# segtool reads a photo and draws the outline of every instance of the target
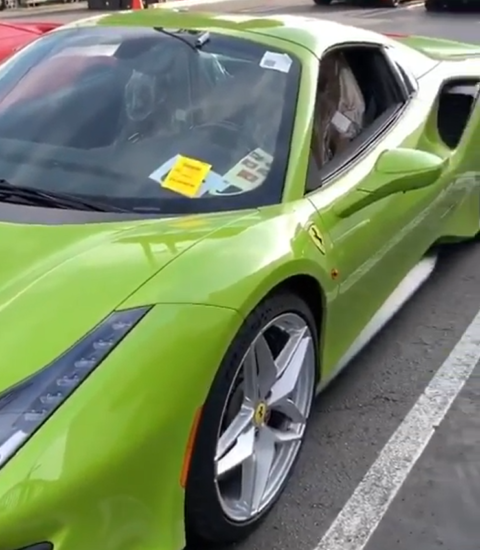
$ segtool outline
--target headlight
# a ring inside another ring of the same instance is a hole
[[[89,375],[106,357],[113,349],[144,316],[149,311],[147,307],[116,312],[112,314],[65,353],[36,374],[0,395],[0,466],[4,464]]]

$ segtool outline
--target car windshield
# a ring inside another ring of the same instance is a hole
[[[157,28],[98,27],[65,28],[42,37],[0,66],[0,178],[14,185],[31,187],[43,191],[68,193],[137,212],[192,213],[255,207],[279,202],[282,196],[295,114],[301,64],[294,56],[254,41],[220,34]]]

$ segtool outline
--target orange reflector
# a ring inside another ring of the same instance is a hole
[[[408,34],[394,33],[384,33],[385,36],[393,38],[404,38],[409,36]]]
[[[196,412],[193,420],[188,440],[184,457],[180,480],[181,487],[184,488],[186,487],[191,460],[193,454],[194,446],[197,434],[202,412],[201,406]]]

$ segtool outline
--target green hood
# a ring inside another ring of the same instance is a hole
[[[7,363],[0,371],[0,391],[11,386],[46,365],[77,341],[124,301],[152,276],[208,235],[238,218],[239,214],[164,219],[146,222],[98,223],[79,225],[29,225],[0,223],[0,239],[3,260],[0,269],[0,348]]]

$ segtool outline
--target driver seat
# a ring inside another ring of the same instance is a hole
[[[343,152],[349,144],[364,128],[365,102],[362,93],[354,75],[344,56],[341,52],[331,52],[321,60],[317,100],[314,116],[314,155],[319,167],[323,166],[337,155]]]

